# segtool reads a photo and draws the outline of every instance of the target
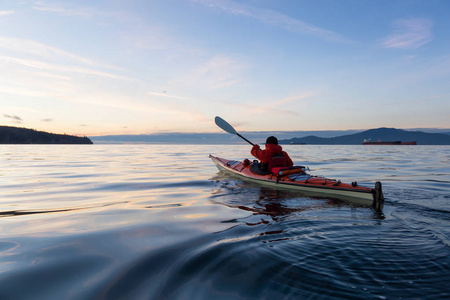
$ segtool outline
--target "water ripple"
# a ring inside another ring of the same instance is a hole
[[[372,209],[334,200],[260,187],[227,177],[217,171],[208,158],[209,152],[235,159],[249,157],[247,146],[223,147],[200,145],[93,145],[92,147],[10,146],[0,147],[5,159],[0,161],[0,187],[2,191],[0,218],[0,299],[310,299],[450,299],[448,284],[450,280],[450,202],[449,147],[432,147],[296,146],[285,147],[297,163],[311,166],[314,174],[370,185],[379,180],[383,182],[386,201],[383,214],[377,214]]]

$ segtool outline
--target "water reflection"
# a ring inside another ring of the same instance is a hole
[[[228,177],[220,172],[210,180],[214,180],[221,186],[212,192],[211,201],[214,203],[251,212],[255,215],[263,215],[270,216],[275,222],[287,216],[293,214],[301,214],[310,211],[333,209],[340,209],[344,208],[353,209],[359,208],[370,213],[374,218],[384,218],[383,213],[377,213],[368,207],[335,199],[314,196],[310,196],[306,193],[302,192],[293,192],[285,190],[259,186]]]

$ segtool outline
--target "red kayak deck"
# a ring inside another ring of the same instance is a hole
[[[314,195],[340,199],[360,204],[373,206],[376,211],[382,211],[384,200],[381,188],[381,183],[377,182],[374,189],[354,184],[343,183],[338,180],[315,176],[302,172],[284,175],[273,175],[275,174],[262,175],[254,173],[251,169],[251,164],[246,165],[242,162],[224,159],[210,155],[209,156],[218,168],[218,169],[230,174],[237,176],[243,180],[255,182],[259,184],[281,188],[305,192]]]

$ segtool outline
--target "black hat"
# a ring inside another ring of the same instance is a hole
[[[278,145],[278,141],[276,137],[272,136],[271,136],[267,138],[266,143],[267,144],[273,144]]]

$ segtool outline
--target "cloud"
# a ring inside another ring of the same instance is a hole
[[[299,94],[292,95],[281,99],[266,99],[265,101],[261,100],[258,105],[245,103],[227,102],[222,101],[216,103],[221,105],[225,104],[246,111],[247,116],[259,115],[268,113],[272,116],[277,114],[280,115],[284,115],[297,117],[301,115],[296,108],[294,103],[317,95],[318,93],[315,91],[310,91]]]
[[[194,99],[189,97],[175,95],[168,93],[167,94],[165,90],[163,93],[157,92],[147,92],[147,95],[160,97],[164,97],[174,99],[183,100],[187,100],[191,101],[196,99]]]
[[[47,71],[55,71],[64,72],[81,73],[91,75],[104,77],[113,79],[128,80],[135,80],[129,77],[118,75],[108,72],[100,71],[93,69],[83,67],[62,65],[49,63],[40,61],[18,58],[7,56],[0,56],[0,60],[8,62],[12,62],[18,64],[31,68]]]
[[[11,51],[14,53],[20,53],[51,60],[71,61],[75,63],[80,63],[86,65],[98,67],[104,67],[112,69],[118,69],[111,66],[106,66],[94,61],[71,53],[61,49],[30,40],[0,36],[0,48],[6,49]]]
[[[14,13],[14,11],[13,10],[5,11],[1,11],[0,9],[0,16],[10,15]]]
[[[223,55],[215,55],[199,65],[195,68],[180,78],[175,79],[170,83],[175,86],[182,85],[207,89],[216,89],[231,86],[240,82],[243,71],[248,68],[248,63],[242,62],[231,57]]]
[[[282,28],[286,30],[300,34],[315,36],[324,40],[343,43],[348,43],[350,40],[335,32],[312,25],[302,21],[274,11],[252,7],[248,5],[226,0],[192,0],[190,1],[205,5],[209,7],[219,9],[229,14],[256,19],[265,24]]]
[[[168,35],[163,33],[160,29],[156,28],[148,28],[137,34],[131,34],[128,32],[123,38],[127,44],[130,44],[139,49],[152,50],[163,50],[170,49],[174,44],[173,39]],[[179,47],[176,44],[175,47]]]
[[[44,119],[41,121],[46,122],[52,122],[53,120],[54,119],[46,118],[48,119]]]
[[[32,97],[46,97],[50,98],[55,97],[61,97],[61,95],[56,93],[52,91],[51,92],[41,91],[43,90],[30,89],[29,87],[23,88],[22,87],[4,86],[0,85],[0,93],[4,93],[8,94],[25,96]]]
[[[21,117],[17,116],[14,116],[5,114],[3,115],[5,118],[12,119],[14,123],[22,123],[22,121],[23,121]]]
[[[269,111],[277,107],[286,105],[287,104],[292,102],[296,102],[316,95],[317,93],[313,91],[310,91],[305,93],[297,95],[293,95],[279,100],[278,101],[274,101],[267,105],[263,106],[263,110]]]
[[[410,18],[412,19],[400,19],[394,22],[394,29],[393,33],[386,37],[383,42],[383,46],[387,48],[408,49],[415,49],[420,47],[432,41],[432,32],[433,22],[428,19]]]
[[[221,101],[223,102],[217,102],[218,106],[219,104],[221,105],[225,104],[233,107],[237,107],[240,111],[245,111],[247,115],[257,115],[270,112],[270,113],[275,114],[281,114],[288,115],[297,116],[300,114],[296,112],[289,109],[281,109],[274,107],[270,108],[267,106],[263,106],[244,103],[240,103],[228,101],[227,102]],[[247,123],[243,123],[241,124],[245,124]]]
[[[43,72],[22,71],[22,73],[29,75],[32,75],[47,78],[66,81],[71,81],[72,79],[71,77],[67,76],[60,75]]]
[[[100,9],[93,6],[80,6],[79,2],[83,2],[81,1],[60,1],[60,3],[46,3],[42,1],[37,1],[33,7],[33,9],[41,12],[46,13],[56,14],[62,16],[69,17],[82,18],[94,20],[99,23],[107,24],[109,22],[107,20],[111,18],[121,21],[135,21],[135,17],[122,10],[120,11],[108,11],[108,9],[114,8],[114,5],[108,5]],[[95,5],[94,1],[89,1],[91,2]]]
[[[67,16],[75,16],[90,17],[95,15],[97,13],[93,10],[88,8],[83,9],[77,8],[70,8],[64,7],[60,4],[49,4],[41,1],[37,1],[33,7],[33,9],[46,12],[56,13]]]

